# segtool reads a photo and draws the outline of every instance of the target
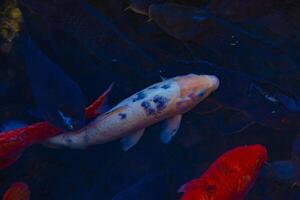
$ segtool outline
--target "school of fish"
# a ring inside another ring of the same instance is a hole
[[[52,147],[85,148],[91,145],[101,144],[121,138],[124,151],[126,151],[136,145],[147,127],[159,122],[164,121],[161,135],[161,141],[168,144],[178,131],[183,114],[194,108],[197,104],[201,102],[213,92],[218,89],[220,82],[216,76],[210,75],[204,75],[188,74],[164,80],[161,82],[154,84],[139,92],[127,98],[105,113],[101,114],[97,112],[107,97],[111,87],[93,103],[86,110],[86,117],[91,118],[98,115],[94,120],[78,131],[66,133],[60,133],[63,131],[43,122],[14,130],[1,134],[1,160],[1,168],[7,167],[18,159],[24,149],[36,143],[43,143]],[[266,149],[260,145],[251,145],[237,148],[227,152],[214,162],[211,166],[201,177],[190,182],[181,187],[179,191],[185,193],[181,199],[184,200],[208,199],[237,200],[242,200],[254,183],[262,166],[267,158]]]

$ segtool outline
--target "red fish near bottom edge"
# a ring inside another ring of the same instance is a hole
[[[29,188],[27,184],[22,182],[15,182],[17,183],[12,184],[9,188],[5,193],[2,199],[3,200],[30,200],[30,192]]]
[[[39,122],[26,127],[20,128],[5,132],[0,133],[0,169],[6,168],[12,164],[21,156],[23,151],[30,146],[34,144],[39,143],[50,137],[52,137],[63,132],[59,129],[51,125],[47,122]],[[112,87],[112,84],[108,89],[89,106],[85,110],[85,115],[87,119],[90,119],[97,116],[99,114],[98,110],[104,103],[106,98]]]
[[[219,157],[199,179],[195,179],[181,187],[179,191],[185,193],[180,200],[243,200],[245,196],[249,191],[253,185],[261,169],[267,158],[267,152],[264,146],[258,144],[254,145],[238,147],[228,151]]]

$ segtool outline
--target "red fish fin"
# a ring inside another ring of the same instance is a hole
[[[87,119],[95,117],[100,114],[101,114],[101,109],[105,103],[105,101],[112,88],[114,84],[113,82],[106,91],[94,101],[91,105],[86,108],[85,113]]]
[[[186,191],[192,190],[198,187],[198,180],[196,179],[193,180],[188,182],[181,186],[178,190],[178,192],[183,193],[188,192]]]
[[[30,200],[30,192],[29,188],[27,184],[22,182],[19,182],[12,184],[8,190],[5,193],[2,200]]]
[[[0,169],[3,169],[11,165],[17,161],[20,157],[22,155],[22,151],[18,152],[11,153],[5,156],[1,156],[0,159]]]
[[[15,162],[21,155],[23,150],[29,145],[29,141],[26,132],[27,134],[28,128],[26,127],[22,128],[21,128],[1,133],[0,138],[0,169],[7,167]]]

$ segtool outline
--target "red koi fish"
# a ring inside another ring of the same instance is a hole
[[[181,199],[182,200],[243,200],[245,196],[249,191],[253,185],[261,169],[267,158],[267,152],[264,146],[258,144],[256,145],[244,146],[233,149],[225,153],[216,160],[201,177],[193,180],[180,187],[179,192],[185,192]]]
[[[55,127],[51,125],[47,122],[39,122],[26,127],[20,128],[9,131],[0,133],[0,169],[6,168],[15,162],[21,156],[23,151],[30,146],[34,144],[39,143],[50,137],[52,137],[62,133],[62,130]],[[104,103],[106,98],[112,87],[112,84],[108,89],[89,106],[85,110],[85,115],[88,120],[100,114],[99,109]]]
[[[30,193],[31,195],[29,188],[27,184],[22,182],[17,182],[13,184],[12,184],[8,190],[5,193],[2,199],[3,200],[30,200]]]

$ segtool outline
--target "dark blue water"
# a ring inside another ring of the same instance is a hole
[[[265,200],[300,199],[300,189],[292,186],[294,181],[283,181],[271,175],[269,166],[275,161],[290,160],[298,155],[291,155],[293,142],[298,136],[300,128],[299,98],[300,86],[299,82],[300,68],[300,2],[269,0],[263,3],[253,0],[248,2],[232,0],[196,1],[170,1],[182,4],[175,9],[166,5],[157,10],[156,17],[149,23],[147,17],[130,11],[124,11],[130,1],[61,0],[24,0],[19,4],[24,16],[23,32],[18,33],[20,38],[26,32],[37,45],[36,47],[58,68],[59,72],[50,66],[55,77],[60,75],[61,87],[54,86],[55,91],[75,88],[83,94],[84,100],[73,98],[71,94],[61,100],[74,108],[87,105],[102,93],[113,81],[115,84],[107,102],[111,107],[125,98],[153,83],[159,82],[162,76],[167,78],[188,73],[203,74],[214,74],[220,78],[220,88],[206,100],[184,116],[179,131],[168,146],[159,141],[160,124],[149,127],[140,142],[127,152],[122,151],[120,140],[82,150],[53,149],[38,145],[31,146],[14,165],[0,171],[0,195],[15,181],[25,181],[30,187],[33,200],[81,200],[85,199],[120,200],[172,200],[179,199],[178,188],[187,181],[199,176],[222,153],[236,146],[259,143],[265,145],[269,153],[268,164],[247,196],[246,200]],[[8,120],[20,120],[30,124],[41,120],[43,116],[38,110],[35,87],[47,94],[44,107],[50,109],[51,103],[59,104],[60,100],[49,95],[51,89],[44,84],[43,74],[26,71],[26,59],[20,53],[18,39],[14,39],[13,47],[8,53],[0,53],[0,116],[1,124]],[[33,82],[31,77],[39,74],[40,82]],[[45,65],[35,63],[35,67],[39,67],[42,73]],[[191,9],[181,6],[195,6]],[[286,172],[286,167],[279,171]]]

